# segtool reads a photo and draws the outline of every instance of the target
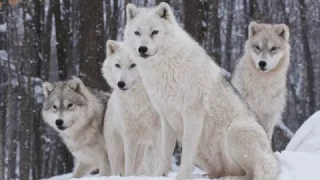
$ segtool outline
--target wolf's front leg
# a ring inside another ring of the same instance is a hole
[[[134,171],[135,175],[139,175],[137,176],[144,175],[148,175],[149,171],[147,170],[146,163],[146,159],[148,159],[148,157],[146,157],[146,153],[145,152],[147,151],[148,147],[148,145],[144,144],[139,144],[138,147],[135,163],[135,168],[134,166],[135,170]]]
[[[177,137],[176,134],[172,128],[166,120],[162,117],[161,116],[162,134],[162,139],[161,137],[162,142],[160,148],[160,160],[158,168],[155,174],[155,176],[166,176],[169,172],[171,168],[171,160],[173,153]]]
[[[91,170],[91,166],[87,164],[80,162],[82,161],[77,161],[74,172],[71,178],[79,178],[83,177],[88,174]]]
[[[133,140],[130,138],[125,138],[124,144],[125,154],[125,176],[130,176],[134,175],[135,163],[138,147],[137,141]]]
[[[111,174],[111,168],[109,160],[107,153],[107,151],[104,158],[100,160],[99,165],[99,175],[102,176],[110,176]]]
[[[105,136],[106,140],[107,147],[106,147],[110,165],[111,167],[111,175],[116,176],[117,176],[122,173],[123,176],[125,172],[121,171],[123,161],[124,153],[124,148],[122,138],[115,138],[117,137],[111,134],[107,134],[109,135]]]
[[[183,140],[182,149],[181,164],[180,169],[176,178],[180,180],[185,179],[189,179],[194,168],[194,160],[197,153],[197,151],[201,135],[202,135],[202,130],[204,118],[204,112],[200,110],[197,111],[197,108],[189,108],[183,116],[183,124],[184,122],[183,129]]]
[[[161,151],[162,135],[163,134],[158,134],[160,135],[156,135],[154,136],[152,141],[153,145],[155,151],[154,151],[156,163],[156,167],[158,167],[160,161]]]

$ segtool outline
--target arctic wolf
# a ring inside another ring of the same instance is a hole
[[[123,43],[110,40],[107,43],[107,57],[103,65],[102,70],[103,76],[114,90],[111,96],[106,114],[105,133],[105,137],[113,175],[117,175],[121,169],[120,168],[121,159],[123,155],[123,149],[125,156],[125,176],[137,175],[137,171],[135,169],[140,162],[136,162],[136,158],[140,158],[141,151],[147,148],[150,143],[157,152],[161,142],[161,123],[158,114],[153,108],[143,85],[136,66],[132,58],[128,53]],[[151,175],[151,172],[142,172],[146,175]],[[155,163],[157,162],[154,158],[152,161]]]
[[[52,83],[48,82],[43,82],[43,89],[46,100],[43,106],[42,113],[45,122],[55,129],[59,134],[70,151],[76,160],[76,165],[72,178],[81,178],[98,167],[100,176],[106,176],[110,175],[110,167],[106,149],[105,148],[105,142],[103,134],[103,123],[107,102],[110,96],[107,94],[87,88],[79,78],[75,78],[67,81],[57,82]]]
[[[255,22],[251,22],[249,26],[249,37],[245,44],[245,51],[244,55],[240,60],[237,65],[232,76],[231,82],[233,85],[247,102],[256,114],[261,124],[266,131],[269,139],[271,141],[274,127],[277,121],[281,120],[282,114],[286,105],[286,97],[287,93],[286,84],[286,79],[290,59],[289,28],[284,24],[277,24],[273,25],[267,24],[259,24]]]
[[[176,138],[182,142],[182,150],[181,165],[177,179],[189,179],[195,163],[207,172],[210,178],[218,178],[232,180],[275,180],[278,174],[279,165],[273,153],[265,131],[258,122],[254,114],[223,76],[219,68],[206,53],[204,49],[187,34],[178,24],[169,5],[163,2],[155,8],[138,8],[131,4],[127,5],[127,24],[125,30],[125,42],[130,48],[131,54],[135,56],[135,61],[151,101],[156,110],[160,113],[163,131],[162,156],[156,175],[167,174],[171,165],[171,158]]]

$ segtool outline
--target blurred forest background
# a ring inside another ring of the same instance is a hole
[[[162,1],[156,0],[4,0],[0,0],[0,180],[17,179],[26,180],[31,179],[35,180],[72,171],[73,163],[72,158],[58,136],[52,129],[45,125],[41,117],[41,110],[44,99],[41,84],[45,81],[51,81],[64,80],[73,76],[80,76],[88,86],[108,90],[109,88],[100,74],[100,68],[105,56],[105,44],[107,39],[115,39],[122,40],[125,21],[125,5],[130,2],[140,6],[153,6]],[[292,135],[290,131],[295,132],[304,121],[320,107],[320,35],[320,0],[177,0],[165,0],[172,6],[179,21],[184,27],[196,40],[202,44],[215,61],[231,73],[237,60],[242,55],[244,43],[247,37],[247,26],[251,20],[269,23],[285,23],[290,27],[292,52],[290,72],[288,76],[288,86],[289,92],[288,105],[283,116],[283,121],[276,130],[273,142],[274,150],[280,150],[284,149]]]

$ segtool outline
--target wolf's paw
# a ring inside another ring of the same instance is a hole
[[[176,180],[186,180],[193,179],[191,177],[191,173],[181,173],[180,170],[177,176],[176,175]]]
[[[202,174],[201,173],[201,177],[205,177],[206,178],[210,176],[206,173]]]
[[[161,165],[160,165],[154,175],[155,176],[167,176],[171,169],[171,165],[170,167],[171,163],[169,166]]]
[[[169,174],[162,171],[156,171],[156,173],[154,173],[154,176],[167,176]]]
[[[249,180],[251,179],[245,176],[225,176],[227,177],[223,177],[216,179],[219,180]]]

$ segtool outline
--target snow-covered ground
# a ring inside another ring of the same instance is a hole
[[[320,155],[320,111],[314,113],[298,130],[285,149],[289,151],[307,152],[311,152]]]
[[[279,177],[279,180],[320,180],[320,156],[312,153],[303,152],[283,151],[281,153],[276,153],[278,159],[281,164],[281,173]]]
[[[288,145],[285,151],[275,153],[276,156],[281,165],[281,172],[278,180],[320,180],[320,111],[311,116],[300,128],[294,136]],[[174,180],[178,170],[178,167],[173,164],[172,172],[170,173],[168,177],[148,177],[144,176],[134,177],[120,177],[116,176],[108,177],[102,177],[94,176],[81,178],[81,180],[150,180]],[[46,180],[66,180],[71,178],[71,174],[65,174],[67,175],[56,176]],[[198,180],[207,178],[201,176],[202,172],[197,168],[193,173],[193,177]]]

